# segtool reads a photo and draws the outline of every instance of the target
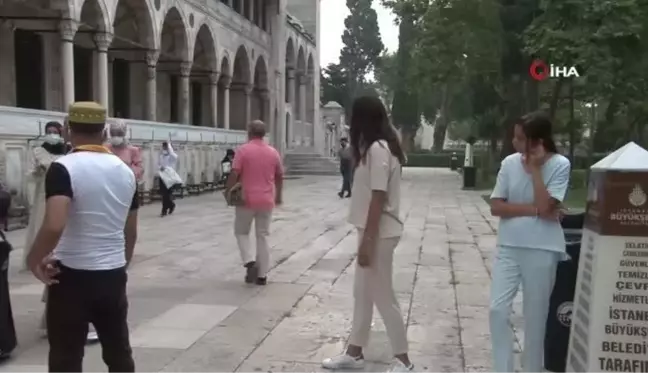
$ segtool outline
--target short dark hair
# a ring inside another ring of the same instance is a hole
[[[94,123],[90,124],[86,123],[81,123],[69,122],[69,126],[70,130],[74,133],[86,135],[99,135],[104,131],[105,127],[105,123]]]
[[[167,141],[163,141],[162,144],[163,147],[168,146],[168,142]]]

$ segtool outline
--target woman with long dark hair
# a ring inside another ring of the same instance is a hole
[[[352,328],[348,346],[344,354],[322,361],[326,369],[342,370],[363,368],[364,364],[363,348],[367,346],[371,327],[374,304],[382,316],[392,348],[392,352],[396,358],[392,371],[397,372],[408,372],[414,370],[408,356],[408,345],[406,331],[398,302],[393,289],[392,276],[393,254],[402,234],[403,224],[399,216],[401,172],[401,166],[406,159],[395,129],[390,125],[384,105],[377,97],[362,97],[355,100],[352,109],[350,132],[350,142],[354,160],[354,182],[352,187],[349,220],[357,229],[359,243],[354,285],[354,307]]]
[[[505,158],[502,162],[495,187],[491,196],[491,214],[500,217],[496,257],[493,264],[490,305],[490,324],[493,358],[493,370],[497,372],[515,372],[513,364],[513,336],[509,319],[512,309],[512,304],[521,283],[523,292],[524,342],[522,363],[524,372],[542,372],[544,350],[543,343],[551,293],[553,289],[558,262],[565,258],[566,245],[563,231],[560,224],[561,204],[567,192],[570,174],[570,161],[558,153],[553,137],[551,120],[544,114],[539,112],[526,115],[515,124],[513,145],[517,152]]]

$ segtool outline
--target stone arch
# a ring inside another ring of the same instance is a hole
[[[286,43],[285,59],[287,68],[295,68],[295,49],[294,42],[292,38],[293,37],[289,37]]]
[[[219,71],[220,67],[217,55],[216,42],[215,38],[210,26],[206,23],[203,23],[199,28],[195,38],[193,52],[193,68],[213,72]]]
[[[255,88],[260,89],[268,89],[268,75],[267,70],[268,72],[267,64],[265,60],[264,56],[260,55],[256,61],[254,72],[254,80],[253,80]]]
[[[252,119],[260,119],[265,122],[269,127],[270,123],[270,112],[268,72],[267,64],[264,57],[261,54],[257,59],[255,65],[253,77],[253,82],[254,88],[252,98],[253,101],[252,106]]]
[[[105,53],[111,42],[108,36],[112,30],[112,25],[106,21],[110,18],[106,14],[106,8],[103,0],[85,0],[78,9],[78,28],[74,36],[74,101],[98,101],[103,103],[102,96],[105,92],[106,87],[102,87],[96,77],[102,77],[109,72],[104,64],[102,70],[98,64],[98,50],[102,49]]]
[[[113,45],[117,48],[132,48],[134,44],[144,49],[155,50],[159,48],[159,41],[156,24],[154,21],[154,17],[150,3],[146,0],[119,0],[115,2],[113,27],[114,38]]]
[[[227,77],[231,77],[232,72],[231,69],[232,69],[229,56],[225,53],[224,53],[220,63],[220,70],[221,76]]]
[[[193,57],[191,67],[190,95],[191,107],[190,121],[193,125],[217,127],[218,118],[217,117],[217,89],[218,77],[217,72],[219,68],[215,42],[213,35],[208,24],[204,22],[198,29],[194,40],[193,49]]]
[[[230,59],[226,52],[222,52],[223,55],[220,61],[219,65],[220,77],[218,83],[218,98],[217,96],[218,114],[217,127],[224,128],[229,128],[230,124],[229,115],[229,109],[230,105],[229,101],[229,91],[231,83],[231,66]]]
[[[285,81],[284,98],[286,103],[291,103],[292,100],[294,100],[294,69],[296,64],[295,61],[295,49],[293,40],[290,36],[286,42],[285,59]]]
[[[250,67],[250,60],[248,52],[245,46],[241,45],[237,50],[234,58],[233,69],[232,75],[233,83],[244,83],[248,84],[252,83],[252,79]]]
[[[117,0],[113,11],[114,19],[112,24],[113,32],[111,47],[108,52],[112,65],[108,73],[108,79],[112,82],[109,100],[110,104],[108,109],[111,116],[122,118],[147,119],[151,120],[155,118],[155,107],[147,98],[151,93],[146,89],[148,76],[148,65],[155,66],[157,54],[152,51],[158,50],[158,39],[149,2],[148,0]],[[148,64],[138,63],[143,60]]]
[[[190,61],[189,54],[189,46],[187,30],[188,28],[180,11],[177,7],[173,6],[166,10],[162,23],[160,42],[160,59],[164,61],[164,57],[170,58],[175,60],[175,62],[183,62]]]
[[[110,14],[104,0],[83,0],[78,8],[78,12],[75,17],[80,21],[80,30],[83,26],[102,32],[112,32],[112,24],[110,20]]]
[[[250,67],[251,64],[248,52],[243,44],[237,50],[234,59],[232,70],[232,75],[230,93],[230,104],[229,108],[231,129],[244,130],[247,124],[251,119],[252,114],[252,103],[253,79]]]
[[[307,79],[306,74],[306,60],[304,47],[300,46],[297,54],[296,67],[295,92],[295,103],[293,106],[293,117],[295,121],[305,122],[306,118],[305,116],[306,92]],[[294,131],[303,134],[304,131],[301,128]]]
[[[311,137],[311,141],[314,141],[315,134],[316,112],[316,101],[317,93],[315,90],[315,66],[314,62],[313,53],[309,53],[306,66],[307,81],[306,92],[306,121],[312,126]]]
[[[166,12],[162,22],[160,37],[159,57],[157,63],[157,117],[166,122],[188,124],[190,120],[189,98],[190,94],[189,82],[191,71],[191,59],[189,55],[189,45],[186,24],[179,9],[175,7],[169,7]]]

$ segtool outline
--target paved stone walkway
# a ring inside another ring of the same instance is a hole
[[[286,182],[285,205],[276,211],[272,228],[272,268],[266,288],[242,284],[243,272],[232,232],[233,211],[226,206],[219,193],[179,200],[176,214],[163,219],[158,217],[159,205],[144,206],[140,213],[140,235],[133,266],[129,269],[130,324],[137,371],[321,371],[319,364],[322,359],[343,349],[351,321],[352,285],[356,239],[354,231],[345,221],[348,202],[335,196],[341,180],[334,177],[306,177]],[[488,318],[489,268],[495,245],[495,223],[479,193],[460,191],[460,176],[445,169],[405,169],[402,210],[406,228],[395,258],[395,284],[408,327],[412,358],[419,371],[487,371],[491,369]],[[13,306],[20,344],[13,358],[0,367],[7,371],[46,371],[47,344],[36,331],[42,308],[40,297],[42,287],[30,274],[19,272],[20,249],[13,253],[10,277]],[[366,371],[384,371],[390,361],[389,347],[382,321],[376,316],[370,346],[366,352],[369,362]],[[98,345],[86,349],[85,370],[105,371]],[[10,240],[19,248],[24,241],[24,230],[9,233]]]

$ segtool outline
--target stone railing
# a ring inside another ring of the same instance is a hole
[[[145,173],[143,182],[146,191],[153,188],[162,141],[170,141],[178,155],[177,171],[184,180],[188,179],[190,174],[196,182],[205,181],[214,182],[220,171],[220,162],[227,148],[234,148],[246,140],[246,132],[213,128],[125,119],[128,126],[128,137],[131,143],[141,148]],[[17,203],[28,204],[33,187],[28,176],[32,168],[32,147],[40,145],[39,137],[44,135],[44,128],[47,122],[52,121],[64,122],[65,113],[34,110],[0,106],[0,177],[7,187],[15,193]],[[108,124],[117,119],[109,118]]]

